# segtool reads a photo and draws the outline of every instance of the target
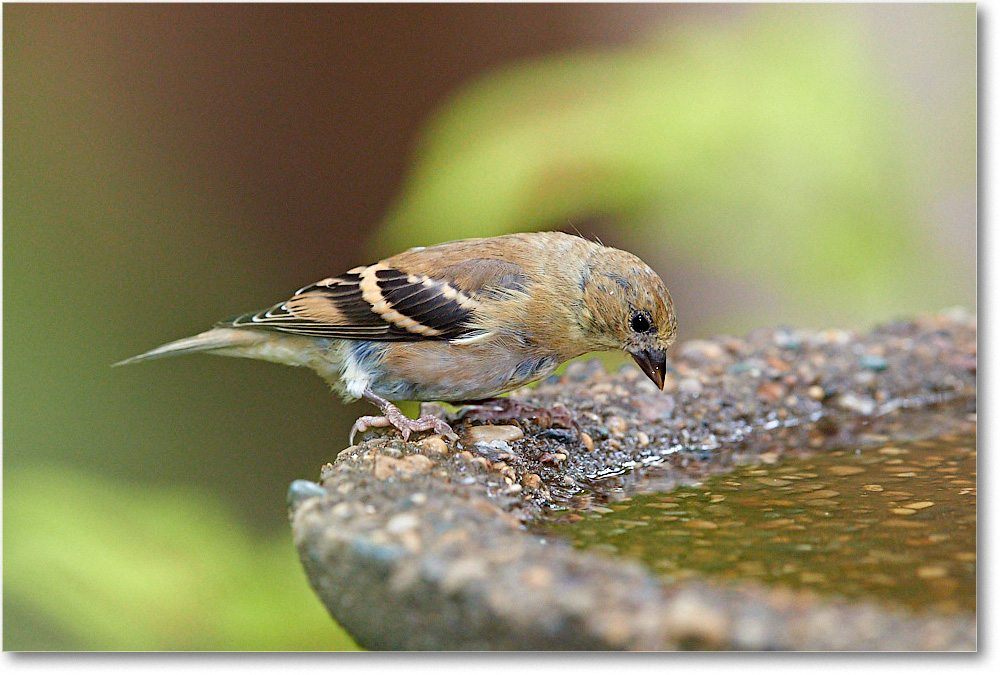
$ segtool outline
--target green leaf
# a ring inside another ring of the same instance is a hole
[[[4,480],[4,648],[8,650],[340,650],[357,648],[349,637],[336,626],[309,587],[288,534],[268,538],[252,535],[213,497],[193,490],[126,485],[76,470],[53,466],[43,469],[7,471]]]

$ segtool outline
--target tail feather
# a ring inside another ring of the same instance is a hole
[[[193,353],[251,346],[260,342],[261,336],[254,331],[226,328],[215,328],[194,336],[177,340],[163,345],[141,354],[117,362],[112,366],[121,366],[144,361]]]

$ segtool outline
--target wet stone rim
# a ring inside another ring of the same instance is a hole
[[[566,542],[531,534],[526,527],[550,508],[586,506],[609,481],[620,488],[655,470],[660,490],[686,483],[771,455],[806,447],[820,450],[879,437],[888,428],[905,428],[906,410],[958,400],[974,411],[976,386],[976,319],[958,310],[939,315],[885,325],[860,336],[847,331],[758,330],[743,338],[724,337],[683,343],[677,348],[661,393],[632,366],[610,375],[597,361],[574,362],[565,374],[513,395],[534,406],[565,405],[578,428],[563,428],[546,419],[517,419],[494,425],[456,424],[459,442],[431,435],[410,443],[375,433],[322,468],[320,482],[295,481],[288,495],[295,542],[310,582],[335,619],[364,647],[375,649],[784,649],[975,650],[975,616],[911,614],[870,603],[827,600],[784,589],[718,586],[698,580],[667,584],[639,563],[575,549]]]

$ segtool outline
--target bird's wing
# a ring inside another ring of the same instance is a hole
[[[262,329],[315,337],[383,341],[453,340],[476,336],[476,328],[469,322],[482,300],[494,299],[498,292],[519,290],[523,283],[518,266],[498,260],[469,259],[436,269],[434,275],[426,273],[431,268],[418,261],[397,257],[376,264],[352,269],[343,275],[326,279],[301,289],[290,299],[259,312],[241,315],[221,325]]]

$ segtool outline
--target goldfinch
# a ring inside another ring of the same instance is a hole
[[[380,408],[382,415],[359,417],[350,433],[392,425],[407,439],[416,431],[452,432],[448,424],[434,415],[408,419],[391,401],[482,402],[552,374],[559,364],[592,351],[625,350],[656,385],[663,388],[667,349],[676,338],[676,322],[671,297],[660,277],[635,255],[560,232],[538,232],[457,241],[416,248],[301,288],[289,299],[261,311],[240,315],[192,337],[174,341],[114,365],[198,352],[258,359],[313,369],[348,401],[364,397]]]

